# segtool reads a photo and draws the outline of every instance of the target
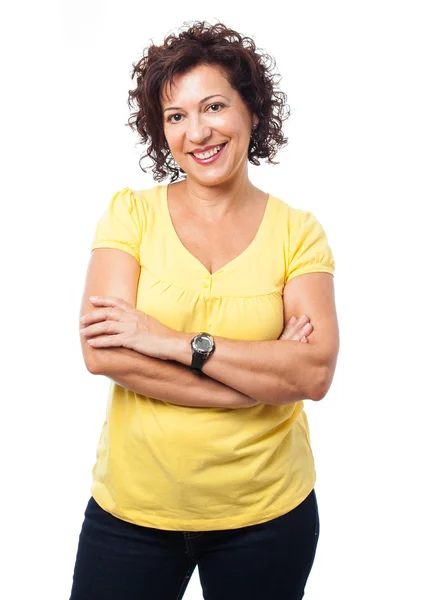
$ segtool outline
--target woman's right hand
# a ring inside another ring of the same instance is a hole
[[[286,325],[282,333],[278,339],[282,340],[286,340],[299,341],[303,343],[308,343],[308,336],[313,332],[313,327],[308,316],[304,315],[298,320],[297,317],[293,316]]]
[[[308,316],[304,314],[299,320],[294,315],[288,322],[278,339],[283,340],[300,341],[298,342],[307,343],[308,341],[307,337],[312,333],[313,327]],[[253,407],[260,403],[259,401],[245,396],[239,392],[231,399],[232,403],[228,408],[236,409]]]

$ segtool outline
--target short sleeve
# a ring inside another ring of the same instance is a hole
[[[91,246],[91,250],[98,248],[116,248],[127,252],[133,256],[140,262],[140,250],[142,230],[139,212],[140,210],[134,193],[131,189],[126,187],[114,194],[111,199],[104,213],[98,221]]]
[[[327,272],[334,275],[335,265],[334,257],[324,230],[322,226],[312,212],[294,209],[290,211],[289,224],[289,234],[288,257],[285,284],[294,277],[302,274],[314,272]]]

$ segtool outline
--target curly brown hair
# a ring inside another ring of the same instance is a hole
[[[133,64],[132,79],[136,78],[136,88],[129,91],[128,106],[136,109],[130,116],[126,124],[139,133],[141,144],[149,144],[147,151],[139,160],[140,168],[145,172],[141,161],[148,157],[153,161],[152,170],[155,181],[163,181],[170,173],[172,183],[185,173],[174,161],[164,134],[163,114],[160,100],[164,84],[169,81],[171,87],[175,75],[185,73],[200,64],[223,67],[230,85],[238,92],[248,107],[259,119],[259,125],[252,131],[248,151],[248,161],[255,165],[260,165],[259,159],[268,159],[267,163],[278,164],[273,159],[277,152],[289,139],[282,133],[282,122],[288,118],[290,111],[286,101],[286,94],[277,88],[279,74],[271,72],[275,66],[275,60],[266,53],[258,51],[252,39],[228,28],[221,22],[212,25],[204,21],[196,21],[191,24],[184,22],[178,36],[171,32],[160,47],[152,44],[144,50],[142,59]],[[182,27],[189,27],[184,32]]]

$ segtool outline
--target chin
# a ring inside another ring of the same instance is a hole
[[[195,180],[199,183],[209,186],[214,186],[219,185],[225,183],[230,180],[233,176],[232,172],[222,174],[214,173],[210,173],[205,176],[192,173],[187,173],[187,175],[190,179]]]
[[[202,173],[198,170],[193,170],[185,171],[187,176],[192,179],[194,179],[200,183],[203,183],[211,186],[225,183],[231,179],[235,176],[237,171],[231,166],[226,165],[225,168],[204,169]]]

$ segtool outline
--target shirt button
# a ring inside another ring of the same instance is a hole
[[[210,283],[209,280],[204,280],[202,285],[203,285],[204,288],[209,288]]]

